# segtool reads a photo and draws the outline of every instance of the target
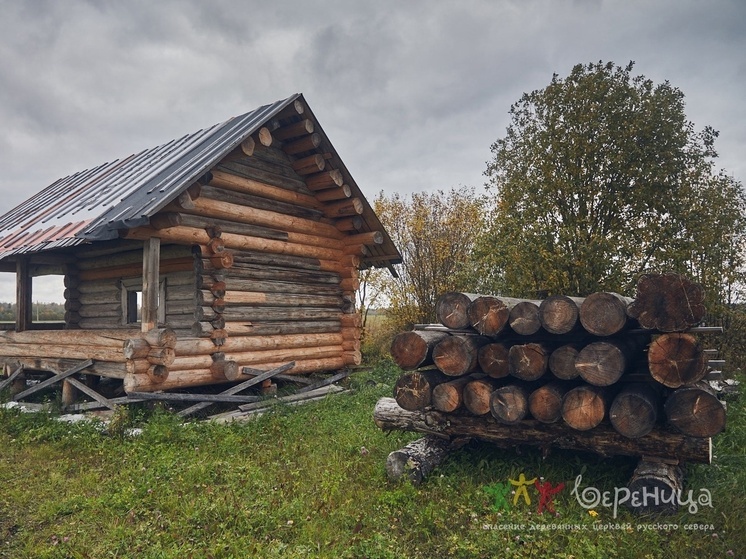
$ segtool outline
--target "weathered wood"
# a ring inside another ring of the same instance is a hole
[[[668,333],[657,337],[652,341],[648,349],[648,363],[650,372],[655,380],[667,387],[672,388],[693,384],[703,379],[707,373],[707,357],[704,352],[696,337],[687,333]]]
[[[599,387],[587,385],[581,385],[570,390],[564,395],[562,406],[562,417],[566,424],[575,429],[580,431],[584,431],[592,429],[600,424],[606,415],[606,404],[603,390]]]
[[[391,346],[390,353],[396,364],[401,368],[405,370],[413,370],[419,367],[432,364],[433,362],[433,351],[436,345],[444,339],[448,335],[444,332],[418,331],[409,331],[400,333],[394,337]]]
[[[510,344],[499,342],[494,342],[485,345],[479,348],[478,357],[479,368],[490,377],[495,378],[502,378],[510,375],[510,363],[509,356]]]
[[[471,381],[476,379],[474,375],[469,375],[438,384],[433,390],[431,401],[433,407],[438,410],[444,412],[453,412],[460,408],[463,404],[463,388]]]
[[[673,496],[683,490],[683,469],[678,465],[659,460],[651,460],[643,458],[638,464],[628,484],[629,493],[639,495],[640,499],[636,500],[630,499],[625,503],[636,514],[672,514],[678,511],[678,499]]]
[[[336,332],[334,333],[305,333],[285,335],[245,336],[232,336],[227,338],[222,346],[222,351],[234,353],[253,351],[328,346],[335,345],[340,346],[344,343],[342,333]],[[211,353],[214,349],[214,345],[211,339],[186,339],[178,341],[175,348],[177,356],[203,355]]]
[[[496,390],[500,384],[496,379],[492,379],[488,377],[474,378],[464,386],[462,391],[463,405],[468,411],[475,415],[485,415],[490,413],[490,404],[492,392]]]
[[[227,322],[225,325],[225,329],[229,336],[257,336],[295,334],[328,333],[340,332],[342,327],[338,316],[336,320],[325,320],[295,321],[289,322],[267,321],[253,322],[249,321]],[[203,330],[202,325],[199,330]]]
[[[584,329],[591,334],[598,336],[611,336],[620,332],[627,327],[629,320],[627,313],[627,306],[634,300],[612,292],[597,292],[586,297],[580,307],[580,321]]]
[[[491,393],[490,400],[490,411],[493,417],[499,422],[508,425],[513,425],[525,419],[528,414],[529,408],[528,400],[529,392],[525,387],[517,384],[510,384],[499,387]]]
[[[213,384],[220,382],[230,382],[227,379],[223,381],[215,378],[209,368],[201,369],[178,370],[170,369],[168,379],[160,384],[153,383],[146,374],[127,374],[124,379],[124,388],[127,393],[143,391],[168,390]],[[295,366],[288,372],[292,374],[332,371],[346,367],[345,359],[341,357],[296,360]],[[252,364],[252,368],[256,369],[269,370],[284,365],[287,361],[281,362],[259,363]]]
[[[436,304],[436,316],[439,322],[448,328],[455,329],[464,329],[470,327],[468,312],[469,304],[482,295],[456,292],[448,292],[438,297]]]
[[[496,336],[504,330],[508,323],[511,308],[521,301],[514,299],[510,299],[502,297],[484,295],[476,298],[469,305],[467,311],[470,325],[478,332],[483,335],[490,336]]]
[[[69,383],[70,386],[79,391],[87,395],[105,407],[113,410],[117,410],[117,405],[88,386],[71,376],[62,381],[65,383]],[[74,402],[70,402],[68,405],[74,404]]]
[[[270,379],[291,369],[295,365],[294,361],[278,367],[261,373],[255,376],[221,392],[220,395],[234,395],[260,383],[268,379]],[[208,402],[204,401],[196,404],[178,412],[179,417],[186,417],[195,413],[212,405],[213,402]]]
[[[171,328],[158,328],[150,330],[142,336],[151,346],[158,347],[172,348],[176,347],[177,337]]]
[[[628,315],[638,320],[642,328],[659,330],[665,332],[674,332],[683,331],[700,323],[704,318],[706,311],[704,303],[705,294],[703,286],[693,282],[681,275],[671,274],[645,274],[640,277],[637,284],[637,291],[635,299],[627,308]]]
[[[24,368],[22,365],[16,368],[8,377],[0,382],[0,394],[7,387],[11,385],[15,380],[15,379],[20,377],[23,374]]]
[[[318,220],[323,214],[324,205],[320,204],[313,196],[286,190],[266,184],[264,191],[256,187],[250,190],[259,194],[247,192],[248,188],[241,190],[229,187],[234,185],[230,184],[228,189],[211,185],[203,187],[203,196],[210,199],[239,206],[278,212],[285,215],[314,220]]]
[[[431,405],[433,389],[439,384],[448,380],[448,378],[438,371],[430,370],[425,371],[412,371],[400,375],[395,384],[394,389],[394,397],[400,407],[409,410],[423,409]]]
[[[362,217],[358,215],[354,216],[338,219],[334,221],[334,224],[337,229],[342,232],[354,231],[358,231],[363,228],[364,223]]]
[[[609,419],[615,430],[622,435],[629,438],[639,438],[649,433],[656,425],[660,405],[658,393],[649,383],[633,383],[625,386],[615,397],[609,409]]]
[[[568,383],[556,381],[552,381],[533,390],[528,397],[528,408],[531,415],[534,419],[543,423],[554,423],[558,421],[562,418],[562,403],[564,396],[569,389]]]
[[[380,398],[374,409],[374,420],[377,426],[385,431],[398,430],[430,434],[443,438],[470,437],[507,448],[523,445],[530,445],[545,448],[551,447],[595,453],[604,456],[620,455],[662,457],[669,459],[673,457],[692,463],[711,463],[711,440],[687,437],[665,428],[657,428],[645,437],[638,439],[628,439],[616,433],[610,425],[602,424],[590,431],[577,431],[561,423],[545,424],[528,419],[514,425],[501,425],[491,417],[477,417],[466,414],[446,414],[433,410],[407,411],[398,406],[393,398]]]
[[[145,340],[141,338],[133,338],[124,341],[123,348],[123,355],[125,359],[141,359],[146,358],[151,349],[150,344]]]
[[[321,142],[321,137],[318,133],[314,133],[287,143],[282,146],[283,151],[289,155],[297,155],[318,148]]]
[[[611,339],[598,341],[588,344],[580,350],[576,359],[576,368],[581,378],[592,385],[599,386],[608,386],[617,382],[625,372],[629,371],[634,363],[642,357],[642,349],[643,345],[638,338],[625,337],[620,339]]]
[[[223,294],[217,294],[218,298],[224,296],[226,290],[232,292],[254,292],[287,294],[336,296],[341,297],[342,291],[338,285],[327,285],[307,284],[302,282],[282,281],[267,281],[237,278],[229,276],[222,286]],[[212,285],[208,293],[215,295]]]
[[[24,256],[19,256],[16,263],[16,319],[15,330],[19,332],[26,330],[31,326],[32,320],[31,314],[32,308],[32,280],[29,269],[28,259]]]
[[[463,446],[467,440],[451,442],[450,440],[428,435],[409,443],[404,447],[389,454],[386,461],[386,470],[389,480],[397,481],[405,477],[415,485],[419,485],[452,451]]]
[[[312,191],[317,191],[337,187],[341,187],[344,183],[343,175],[338,169],[334,169],[314,174],[305,177],[305,182],[308,189]]]
[[[43,331],[35,330],[23,332],[5,331],[0,331],[0,339],[1,343],[30,344],[41,346],[48,344],[55,345],[74,345],[104,347],[117,349],[122,348],[122,343],[130,337],[140,337],[140,331],[130,327],[121,329],[87,330],[78,330],[74,331],[64,330],[57,330]]]
[[[437,343],[432,352],[432,359],[437,368],[448,376],[459,376],[476,371],[478,364],[478,353],[480,347],[489,343],[489,339],[481,336],[454,335],[445,337]]]
[[[80,345],[57,345],[48,343],[41,346],[38,344],[17,344],[4,342],[0,348],[0,354],[4,357],[34,358],[42,356],[46,358],[61,358],[81,360],[82,359],[94,359],[102,361],[117,362],[124,362],[125,358],[121,348],[89,346],[84,344]]]
[[[281,127],[273,131],[273,134],[275,138],[281,141],[285,141],[314,133],[314,123],[309,119],[303,119],[303,120]]]
[[[16,401],[46,388],[70,376],[88,368],[94,364],[92,360],[88,359],[67,370],[57,374],[52,377],[33,386],[15,395],[12,399]]]
[[[352,197],[352,191],[349,185],[343,184],[341,187],[328,189],[316,192],[315,197],[319,202],[325,202],[343,200]]]
[[[530,342],[526,344],[517,344],[510,347],[508,356],[509,364],[509,373],[514,377],[526,381],[532,381],[541,378],[547,371],[550,351],[546,346],[539,343]]]
[[[237,395],[215,394],[173,393],[175,392],[130,392],[129,396],[136,399],[147,400],[177,401],[182,402],[209,402],[214,403],[218,402],[229,403],[248,403],[260,401],[263,397],[257,396]]]
[[[250,136],[241,142],[240,147],[243,153],[248,156],[252,156],[253,155],[256,144],[255,140]]]
[[[725,429],[726,421],[725,407],[705,381],[702,381],[693,386],[679,388],[669,395],[664,406],[665,412],[668,422],[685,435],[693,437],[712,437]]]
[[[517,334],[526,336],[536,334],[541,328],[541,322],[539,316],[539,301],[524,301],[517,304],[510,310],[509,319],[509,324],[512,330]]]
[[[341,312],[339,308],[283,307],[261,306],[233,306],[226,308],[224,312],[218,313],[211,307],[195,307],[195,320],[200,321],[212,321],[218,318],[222,318],[227,322],[234,322],[238,321],[249,322],[280,321],[311,320],[335,320]]]
[[[239,305],[256,305],[280,307],[330,307],[339,308],[343,306],[344,302],[341,295],[320,295],[285,293],[278,293],[257,291],[253,292],[243,291],[228,291],[225,296],[224,301],[229,307]]]
[[[314,154],[294,160],[291,164],[292,168],[300,175],[307,175],[317,173],[324,170],[326,166],[326,162],[323,156],[319,154]]]
[[[580,314],[579,309],[585,299],[572,297],[561,295],[553,295],[542,301],[539,307],[539,319],[544,329],[551,334],[566,334],[572,332],[580,327]]]
[[[549,370],[558,378],[564,380],[571,380],[577,378],[579,374],[575,364],[579,351],[579,345],[575,344],[565,344],[555,349],[550,355],[548,363]]]

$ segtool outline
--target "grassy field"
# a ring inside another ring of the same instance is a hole
[[[398,370],[386,363],[349,380],[354,392],[297,408],[278,407],[271,413],[248,423],[221,425],[204,422],[183,423],[166,411],[120,413],[105,435],[98,424],[64,424],[44,414],[21,414],[14,410],[0,410],[0,558],[91,558],[126,557],[153,558],[338,557],[365,558],[436,557],[681,558],[746,557],[746,410],[742,399],[729,403],[729,429],[716,438],[714,465],[688,467],[686,485],[697,499],[704,489],[711,491],[712,505],[670,516],[633,516],[623,508],[614,519],[612,509],[602,505],[586,510],[570,492],[579,474],[583,486],[611,492],[627,483],[635,462],[558,451],[544,460],[537,451],[505,452],[486,445],[470,445],[456,453],[421,486],[387,481],[384,466],[387,454],[417,436],[412,434],[383,434],[372,422],[372,410],[378,398],[389,395]],[[494,490],[523,475],[567,486],[553,498],[557,514],[537,513],[537,491],[529,489],[530,506],[521,499],[516,505],[498,506]],[[125,428],[141,425],[143,434],[129,437]]]

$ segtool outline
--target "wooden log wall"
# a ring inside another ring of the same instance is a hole
[[[145,391],[232,381],[241,378],[243,366],[262,371],[295,360],[296,364],[291,373],[326,371],[360,363],[361,320],[354,303],[359,281],[359,260],[384,239],[381,231],[360,232],[363,202],[353,196],[342,170],[331,168],[312,121],[305,117],[293,107],[293,114],[262,129],[151,220],[150,226],[124,232],[125,239],[142,239],[157,235],[162,241],[194,247],[191,335],[199,340],[177,345],[167,380],[159,384],[137,372],[125,380],[125,390]],[[190,300],[173,300],[171,311],[188,310]]]
[[[725,427],[725,408],[705,381],[710,370],[708,353],[701,347],[694,333],[641,327],[638,317],[644,316],[647,323],[688,330],[697,324],[691,316],[704,316],[699,304],[700,287],[683,277],[646,275],[641,278],[636,299],[612,293],[595,293],[583,298],[556,295],[540,301],[503,298],[492,295],[446,293],[435,306],[442,325],[418,325],[415,331],[399,333],[392,345],[392,357],[407,373],[401,377],[394,394],[398,407],[409,412],[437,411],[445,423],[478,416],[499,425],[523,425],[539,431],[543,425],[562,425],[562,432],[582,432],[590,440],[597,439],[606,454],[614,454],[614,444],[609,444],[609,431],[615,432],[614,441],[631,441],[617,445],[619,454],[633,454],[651,456],[672,460],[708,461],[709,444],[696,442],[716,435]],[[392,412],[392,418],[380,417],[380,424],[392,429],[402,419]],[[679,450],[682,437],[701,453],[694,456]],[[489,428],[481,424],[474,437],[493,438]],[[529,317],[511,324],[511,313],[519,308],[516,318]],[[674,289],[675,297],[662,294],[663,289]],[[510,442],[510,435],[500,432],[502,442]],[[652,302],[657,297],[666,303],[655,307]],[[514,444],[526,442],[519,436]],[[667,441],[657,446],[652,441]]]

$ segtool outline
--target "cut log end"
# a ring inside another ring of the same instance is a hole
[[[503,331],[508,322],[510,310],[499,298],[487,296],[482,296],[471,302],[468,308],[467,312],[470,324],[476,331],[483,335],[491,336],[495,336]]]
[[[614,293],[596,292],[585,298],[580,308],[580,320],[584,329],[591,334],[598,336],[610,336],[622,331],[627,323],[627,305],[632,301]]]
[[[541,322],[539,318],[539,306],[535,303],[528,301],[517,303],[510,311],[509,318],[509,324],[512,330],[517,334],[526,336],[536,334],[541,328]]]
[[[706,314],[704,299],[705,294],[702,285],[693,282],[683,276],[671,273],[669,274],[646,274],[640,277],[637,284],[637,292],[635,300],[629,305],[627,311],[629,316],[638,320],[641,326],[648,329],[655,329],[665,332],[677,332],[684,331],[700,323]]]
[[[605,416],[606,408],[602,392],[596,387],[583,385],[572,389],[566,393],[563,399],[562,410],[562,417],[566,424],[574,429],[582,431],[590,430],[599,425]]]
[[[707,373],[707,357],[694,335],[683,333],[669,333],[657,337],[650,345],[648,351],[648,361],[650,372],[655,380],[670,388],[677,388],[687,385],[691,385],[703,379]]]
[[[464,329],[470,327],[470,323],[468,313],[469,306],[476,297],[468,294],[456,292],[449,292],[440,296],[436,303],[436,315],[439,322],[448,328],[453,329]]]
[[[539,308],[539,315],[540,321],[545,330],[553,334],[566,334],[576,329],[579,323],[579,307],[577,301],[569,297],[561,295],[555,295],[543,300]]]

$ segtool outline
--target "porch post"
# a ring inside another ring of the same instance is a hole
[[[32,283],[29,268],[28,258],[19,255],[16,265],[16,331],[24,331],[28,329],[31,323],[32,307]]]
[[[147,332],[157,326],[158,317],[159,295],[159,273],[160,251],[160,238],[156,237],[151,237],[144,242],[143,259],[143,275],[142,308],[141,328],[142,332]]]

